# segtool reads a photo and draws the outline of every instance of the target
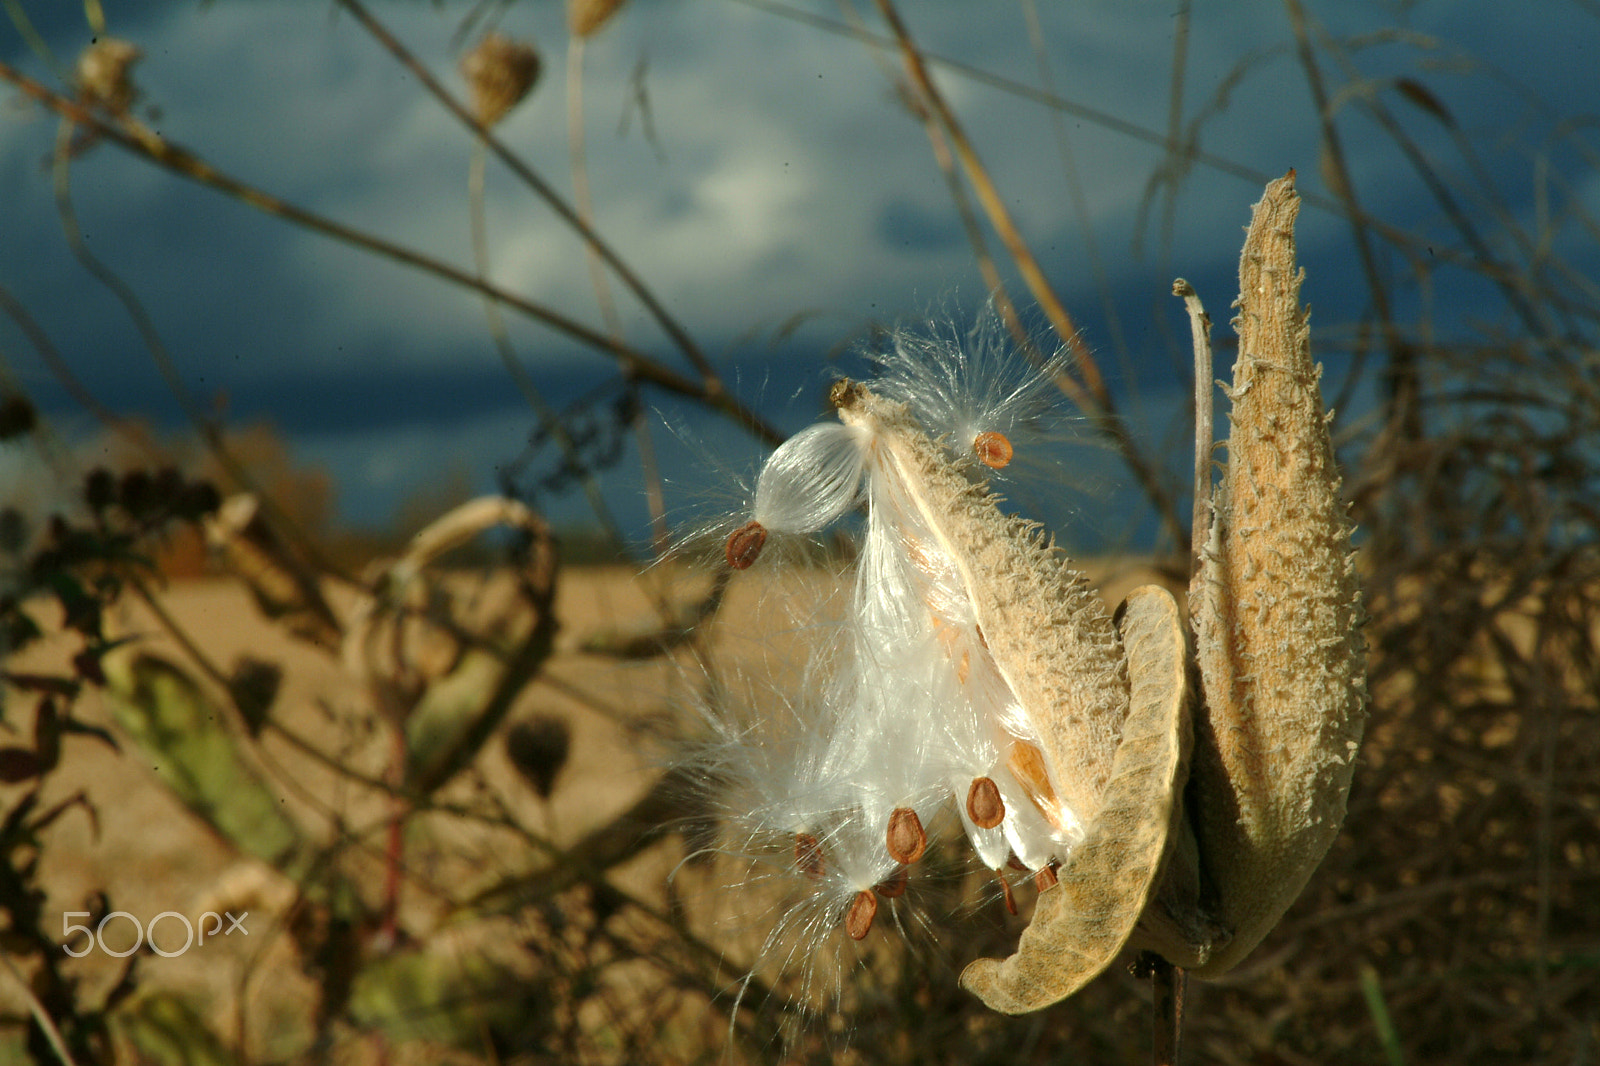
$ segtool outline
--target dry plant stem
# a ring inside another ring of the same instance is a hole
[[[1152,1060],[1153,1066],[1177,1066],[1180,1057],[1183,1014],[1187,978],[1184,970],[1156,955],[1153,962],[1152,979],[1153,1003],[1153,1049]]]
[[[27,979],[13,961],[9,951],[0,950],[0,959],[12,975],[27,1000],[31,1014],[43,1033],[52,1050],[64,1066],[76,1066],[67,1049],[59,1031],[33,991]]]
[[[24,75],[9,64],[0,61],[0,78],[63,117],[94,131],[97,136],[178,175],[231,196],[259,210],[490,297],[496,301],[614,357],[625,372],[670,392],[699,401],[737,422],[756,437],[775,447],[785,436],[717,384],[715,388],[686,377],[630,347],[617,342],[575,320],[511,292],[481,281],[457,267],[290,204],[219,170],[189,150],[166,140],[143,126],[107,122],[96,112]]]
[[[998,191],[954,115],[934,84],[892,0],[875,0],[878,8],[897,40],[909,76],[926,108],[942,127],[997,232],[1011,254],[1031,292],[1051,322],[1062,342],[1074,348],[1075,365],[1084,378],[1082,389],[1070,397],[1085,411],[1109,408],[1109,394],[1098,367],[1082,341],[1074,322],[1051,288],[1047,279],[1013,222]]]
[[[1195,438],[1192,523],[1191,528],[1191,578],[1200,571],[1202,549],[1208,542],[1213,519],[1211,497],[1213,478],[1214,427],[1213,414],[1213,357],[1209,337],[1211,321],[1192,285],[1180,277],[1173,282],[1173,293],[1183,299],[1190,323],[1194,365],[1194,406]]]
[[[496,156],[504,163],[566,223],[580,235],[594,254],[602,258],[635,295],[679,348],[701,376],[708,396],[724,395],[723,384],[706,357],[681,326],[670,316],[644,284],[577,213],[529,166],[508,149],[435,79],[429,71],[357,0],[338,0],[427,90],[461,122],[476,133]]]
[[[1173,498],[1154,465],[1141,452],[1117,414],[1114,403],[1096,363],[1066,309],[1061,304],[1004,205],[1004,201],[947,103],[934,85],[920,55],[891,0],[875,0],[895,36],[912,84],[916,87],[931,122],[935,117],[951,144],[988,217],[1007,248],[1036,301],[1045,312],[1062,343],[1073,349],[1074,364],[1085,379],[1081,383],[1064,373],[1056,375],[1056,384],[1095,424],[1098,430],[1112,440],[1157,510],[1166,533],[1180,550],[1188,551],[1189,537],[1178,517]]]

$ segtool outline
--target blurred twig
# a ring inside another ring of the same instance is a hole
[[[385,258],[423,271],[457,286],[483,294],[590,347],[613,355],[624,371],[665,390],[698,401],[727,416],[769,445],[780,443],[784,436],[747,406],[724,390],[719,382],[698,382],[674,371],[632,347],[619,343],[567,316],[487,282],[445,262],[288,203],[219,170],[193,152],[161,137],[144,126],[108,122],[94,111],[24,75],[9,64],[0,61],[0,78],[66,119],[92,130],[98,137],[181,176],[231,196],[259,210]]]

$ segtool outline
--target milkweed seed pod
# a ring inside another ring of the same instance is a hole
[[[541,67],[538,53],[532,45],[516,41],[497,32],[486,34],[478,46],[463,58],[459,69],[468,83],[475,117],[485,127],[494,126],[529,93],[537,81]]]
[[[568,0],[567,11],[568,30],[574,35],[580,37],[587,37],[596,32],[618,12],[624,4],[626,0]]]
[[[865,503],[867,532],[834,648],[815,657],[832,664],[829,678],[803,687],[823,693],[816,710],[792,706],[790,716],[813,724],[729,760],[745,766],[732,776],[753,783],[749,836],[789,835],[796,867],[832,900],[827,910],[852,938],[867,935],[880,898],[897,900],[941,810],[952,807],[981,863],[993,871],[1015,864],[1047,882],[1078,846],[1101,808],[1129,699],[1121,642],[1104,603],[1035,523],[1002,511],[988,479],[1029,446],[1047,399],[1050,368],[1000,382],[988,357],[902,337],[873,385],[839,381],[829,395],[841,421],[810,426],[776,450],[761,470],[750,515],[726,540],[726,562],[737,570],[758,566],[770,538],[817,532]]]
[[[1214,525],[1189,594],[1205,710],[1197,718],[1192,820],[1202,860],[1217,894],[1214,917],[1232,936],[1226,943],[1169,960],[1205,978],[1229,971],[1273,928],[1317,867],[1340,827],[1366,717],[1366,650],[1359,628],[1364,618],[1348,519],[1319,388],[1320,368],[1310,360],[1308,311],[1298,303],[1303,272],[1296,268],[1293,228],[1299,205],[1293,173],[1270,184],[1254,212],[1241,259],[1236,328],[1240,351],[1233,370],[1227,469],[1213,497]]]
[[[1131,685],[1131,702],[1097,815],[1087,826],[1084,841],[1041,888],[1034,915],[1014,955],[1005,960],[981,959],[967,966],[960,982],[993,1009],[1014,1014],[1040,1009],[1072,994],[1105,969],[1121,953],[1161,877],[1172,842],[1172,827],[1181,818],[1179,802],[1186,776],[1191,740],[1187,683],[1188,656],[1177,604],[1165,589],[1149,585],[1132,591],[1121,608],[1119,623]]]
[[[86,102],[102,106],[115,113],[125,113],[138,98],[139,93],[132,80],[132,68],[143,55],[142,49],[127,41],[110,37],[101,37],[81,53],[77,63],[76,76],[79,93]]]

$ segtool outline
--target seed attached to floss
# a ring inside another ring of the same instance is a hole
[[[728,565],[735,570],[744,570],[753,565],[763,549],[768,532],[760,522],[752,520],[729,536],[726,545],[725,554]]]
[[[822,848],[816,837],[806,833],[796,833],[795,838],[795,865],[804,873],[814,878],[821,878],[825,871]]]
[[[1018,909],[1015,902],[1011,885],[1002,871],[996,871],[1002,889],[1004,905],[1008,913],[1014,916],[1018,914]]]
[[[878,908],[877,899],[873,892],[864,890],[858,892],[845,917],[845,927],[848,934],[853,940],[861,941],[869,933]]]
[[[888,853],[899,863],[910,864],[920,859],[925,852],[927,841],[926,834],[916,812],[910,808],[901,807],[894,810],[889,819],[886,836]]]
[[[980,777],[973,780],[967,797],[966,804],[968,816],[975,825],[984,829],[992,829],[1001,824],[1005,816],[1005,806],[997,785],[989,777]]]
[[[1009,464],[1013,456],[1013,446],[1006,436],[996,431],[985,431],[976,435],[973,444],[973,449],[979,460],[991,469],[1001,469]]]
[[[877,894],[887,899],[899,898],[905,893],[908,881],[908,869],[901,867],[887,879],[874,887]]]
[[[1056,864],[1052,863],[1039,869],[1035,874],[1035,881],[1037,890],[1042,893],[1048,889],[1055,887],[1058,883],[1058,877],[1056,873]]]

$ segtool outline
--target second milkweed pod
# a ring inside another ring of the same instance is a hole
[[[1300,892],[1340,829],[1366,716],[1365,649],[1360,628],[1364,614],[1346,510],[1319,385],[1320,368],[1311,361],[1308,312],[1298,301],[1303,272],[1296,267],[1294,229],[1299,203],[1292,172],[1270,184],[1254,210],[1240,264],[1238,355],[1233,371],[1227,469],[1214,494],[1214,527],[1191,583],[1190,603],[1206,712],[1197,722],[1193,816],[1217,893],[1217,918],[1233,935],[1227,944],[1169,960],[1208,978],[1230,970],[1270,931]]]

